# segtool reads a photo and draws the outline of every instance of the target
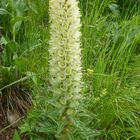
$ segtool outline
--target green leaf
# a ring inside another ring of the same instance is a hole
[[[11,22],[11,25],[13,25],[20,21],[22,21],[26,19],[27,19],[27,17],[19,16],[12,18],[10,22]]]
[[[29,5],[30,9],[36,14],[38,14],[38,12],[37,7],[35,3],[33,3]]]
[[[21,26],[23,20],[24,21],[26,18],[27,20],[27,17],[19,16],[15,17],[11,20],[12,29],[14,29],[12,31],[15,36],[18,32]]]
[[[28,72],[26,73],[30,78],[31,76],[31,78],[35,85],[37,85],[38,82],[36,74],[33,72]]]
[[[13,55],[15,55],[16,51],[17,53],[18,46],[17,42],[11,41],[7,43],[9,44],[6,45],[6,47],[4,47],[2,58],[3,63],[5,63],[5,65],[10,64],[13,60]]]
[[[20,131],[21,133],[30,132],[31,130],[31,125],[30,127],[29,123],[25,123],[21,126],[20,127]]]
[[[34,41],[34,39],[32,42],[32,40],[28,42],[24,42],[22,46],[23,46],[24,49],[22,55],[21,53],[22,56],[27,54],[31,52],[41,46],[41,44],[39,40]],[[25,47],[26,46],[28,47]]]
[[[113,14],[118,17],[119,16],[120,16],[119,6],[116,4],[113,3],[109,5],[109,7]]]
[[[0,40],[0,44],[2,45],[6,45],[8,42],[4,36],[2,36]]]
[[[25,11],[29,10],[28,9],[27,5],[25,0],[18,0],[15,2],[15,6],[16,14],[17,16],[21,16],[24,15]]]
[[[19,135],[17,131],[16,129],[12,140],[21,140]]]
[[[14,59],[14,63],[18,70],[21,72],[25,70],[26,58],[20,57],[16,57],[18,58]]]
[[[4,15],[10,13],[8,11],[2,8],[0,8],[0,15]]]
[[[66,123],[64,122],[60,122],[60,123],[57,130],[57,135],[58,135],[63,131],[65,126],[66,126]]]
[[[37,78],[34,74],[34,76],[32,76],[32,81],[33,81],[36,86],[38,82],[37,83]]]

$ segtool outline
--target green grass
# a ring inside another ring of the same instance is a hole
[[[80,0],[79,6],[80,6],[82,17],[81,16],[82,26],[82,36],[81,40],[83,69],[84,76],[83,77],[84,85],[83,89],[84,103],[82,103],[82,107],[83,111],[79,120],[75,124],[74,132],[70,138],[74,140],[91,139],[104,140],[140,140],[140,67],[140,26],[140,9],[138,0],[123,1],[119,0]],[[44,0],[19,0],[20,4],[12,4],[13,0],[0,0],[0,31],[3,37],[0,42],[4,47],[1,55],[0,80],[0,88],[1,88],[25,76],[30,76],[31,78],[25,82],[22,82],[23,88],[27,86],[32,90],[34,108],[27,116],[21,130],[29,134],[34,140],[38,138],[41,140],[47,137],[49,140],[54,139],[57,134],[57,128],[59,132],[59,122],[55,122],[55,113],[47,112],[44,108],[50,109],[48,99],[50,99],[48,79],[48,50],[49,30],[48,3]],[[23,12],[21,6],[25,7]],[[31,118],[33,121],[29,122]],[[8,22],[9,19],[12,22]],[[8,12],[12,14],[11,16]]]

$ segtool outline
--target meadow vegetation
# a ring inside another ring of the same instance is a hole
[[[65,133],[63,139],[66,140],[140,140],[140,0],[79,0],[79,6],[81,14],[81,21],[82,25],[81,29],[82,69],[83,76],[82,79],[83,85],[81,93],[82,97],[83,97],[78,108],[77,117],[72,117],[72,124],[69,132]],[[14,112],[18,112],[25,117],[19,126],[20,132],[15,131],[14,140],[20,140],[20,135],[24,134],[28,135],[31,140],[62,140],[61,133],[65,128],[63,122],[58,119],[58,110],[54,106],[53,101],[55,98],[50,91],[49,78],[49,42],[50,36],[49,11],[49,1],[43,0],[0,0],[0,107],[5,114],[7,109],[13,110]],[[3,133],[3,128],[0,133]]]

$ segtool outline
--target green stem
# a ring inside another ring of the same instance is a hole
[[[1,91],[9,87],[11,87],[11,86],[23,81],[27,80],[29,77],[27,76],[25,77],[24,77],[9,84],[1,88],[0,91]]]

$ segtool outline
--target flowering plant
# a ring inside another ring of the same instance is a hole
[[[49,77],[51,92],[52,92],[55,99],[55,104],[59,111],[59,115],[63,122],[65,122],[67,126],[71,124],[70,117],[76,114],[78,105],[79,105],[79,101],[81,97],[80,93],[82,84],[81,81],[82,74],[81,71],[81,59],[80,38],[81,34],[80,29],[81,26],[80,21],[80,14],[78,6],[78,2],[75,0],[50,0],[49,6],[50,6],[49,10],[50,16],[50,40],[49,45],[50,43],[49,56],[50,54],[49,61]]]

